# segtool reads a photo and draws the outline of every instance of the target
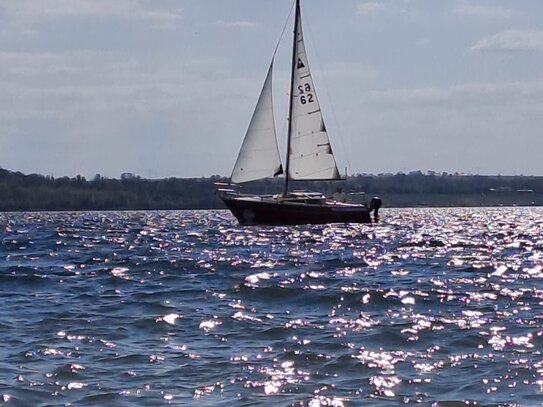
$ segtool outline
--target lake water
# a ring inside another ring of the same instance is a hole
[[[381,224],[241,228],[227,211],[203,211],[50,213],[0,213],[0,406],[145,406],[188,405],[203,406],[302,405],[306,406],[409,405],[460,406],[543,405],[543,208],[485,208],[477,209],[429,209],[381,210]]]

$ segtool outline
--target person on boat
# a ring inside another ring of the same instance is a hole
[[[335,201],[343,203],[346,203],[347,199],[346,194],[343,192],[341,187],[338,187],[336,191],[336,192],[333,193],[332,197]]]

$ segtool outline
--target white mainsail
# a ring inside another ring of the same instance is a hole
[[[293,180],[324,180],[339,179],[340,175],[334,158],[309,68],[303,36],[300,18],[296,34],[296,51],[295,55],[293,81],[291,100],[292,105],[291,118],[290,148],[288,152],[289,156],[288,177]]]
[[[276,136],[272,97],[272,82],[273,60],[272,60],[260,95],[242,145],[231,176],[231,181],[235,183],[242,183],[278,175],[283,173]]]

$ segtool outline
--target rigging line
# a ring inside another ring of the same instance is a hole
[[[328,100],[329,100],[330,110],[331,111],[334,123],[336,125],[337,131],[341,145],[341,147],[343,150],[349,174],[352,174],[352,169],[347,148],[345,146],[345,142],[340,124],[337,117],[327,84],[327,80],[322,67],[320,56],[318,51],[318,47],[313,46],[313,51],[316,57],[316,61],[321,73],[321,75],[324,79],[321,86],[323,86]],[[311,24],[306,14],[304,19],[306,23],[305,25],[306,29],[309,33],[310,40],[312,44],[316,44],[311,25]]]
[[[292,15],[295,8],[295,2],[292,2],[292,5],[288,15],[286,19],[282,30],[272,55],[272,63],[274,60],[277,52],[279,48],[281,42],[283,38],[288,25]],[[287,129],[288,121],[283,121],[282,132],[282,134],[286,133]],[[287,169],[283,168],[283,172],[284,173],[286,178],[286,170]],[[287,94],[289,93],[287,89]]]
[[[293,3],[282,30],[280,35],[279,40],[278,40],[273,53],[272,56],[272,60],[274,59],[277,52],[282,39],[284,36],[286,29],[291,17],[293,11],[295,6],[295,4]]]

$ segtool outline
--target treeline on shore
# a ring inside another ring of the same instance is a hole
[[[81,176],[57,178],[35,174],[26,175],[0,168],[0,211],[68,210],[117,210],[208,209],[225,208],[216,193],[216,182],[228,182],[227,178],[216,176],[205,178],[171,178],[155,180],[145,179],[129,174],[123,174],[120,179],[110,179],[97,175],[90,181]],[[480,206],[543,205],[543,176],[489,176],[453,174],[415,171],[410,173],[384,174],[375,175],[357,174],[341,182],[293,183],[293,188],[319,191],[331,194],[339,187],[358,198],[364,193],[368,197],[381,196],[384,207],[458,206]],[[254,182],[244,186],[242,191],[264,194],[282,193],[283,181],[278,178]]]

